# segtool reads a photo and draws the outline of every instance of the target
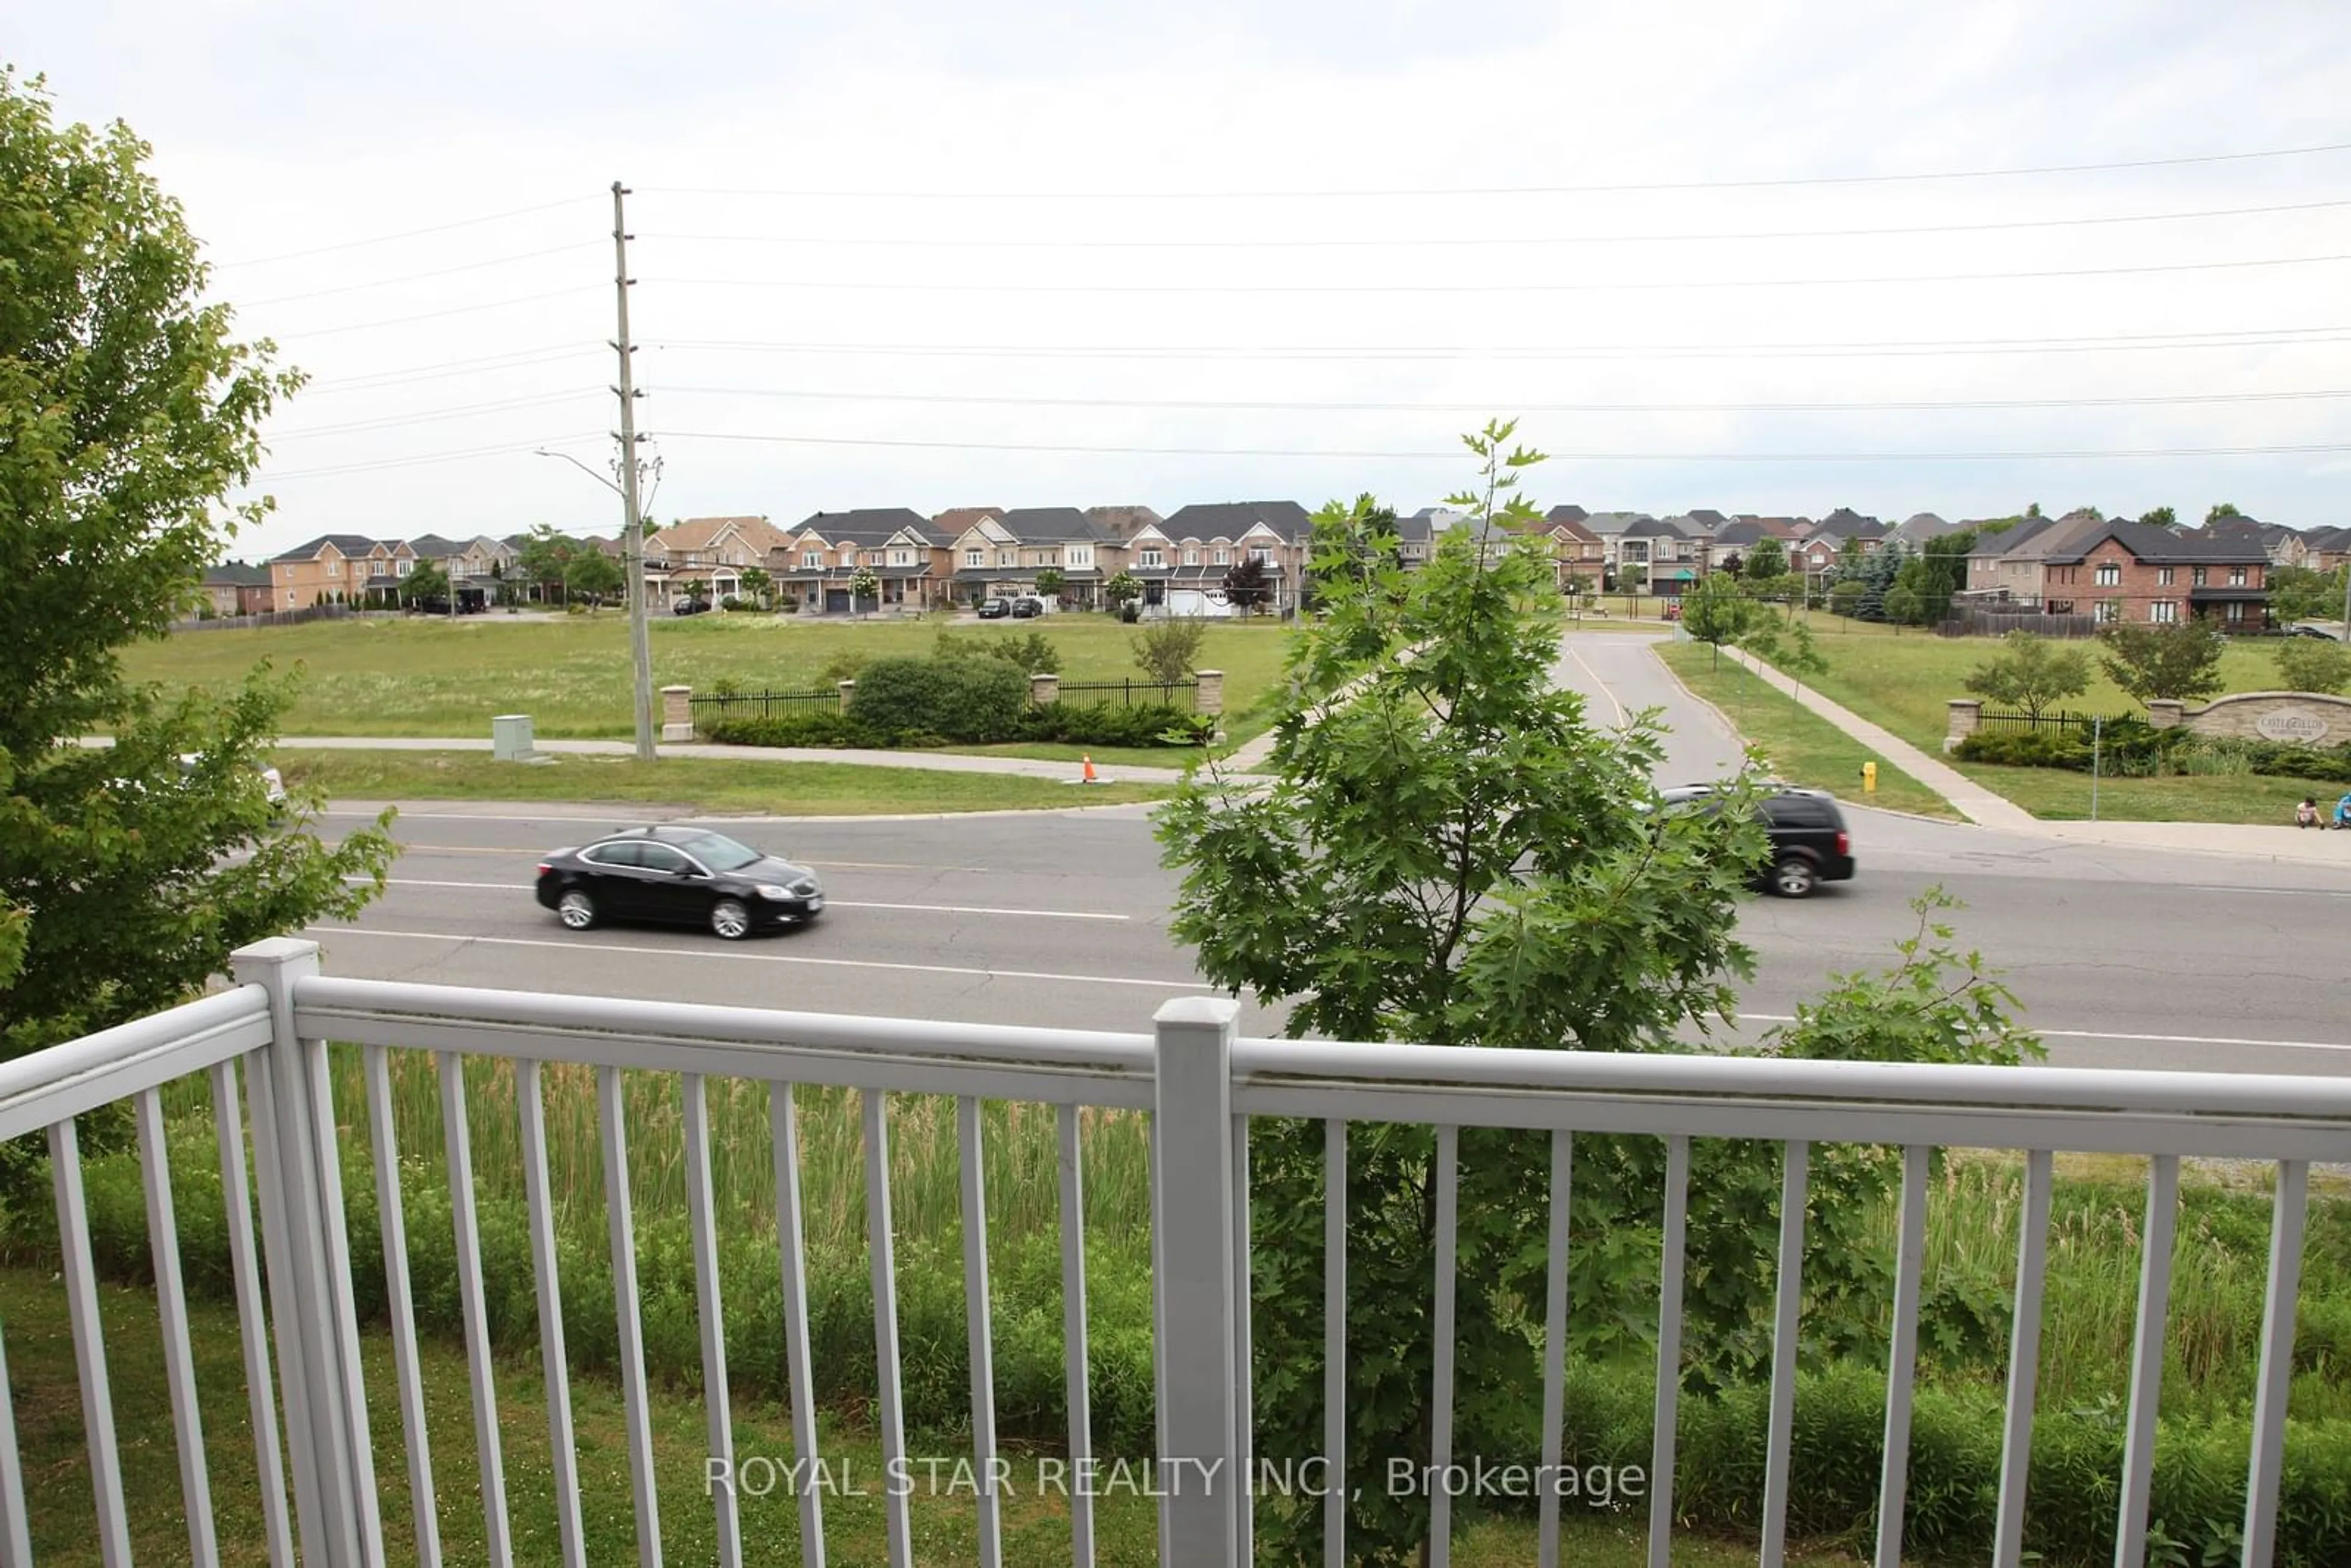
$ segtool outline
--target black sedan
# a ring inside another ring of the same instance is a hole
[[[585,931],[606,920],[705,926],[722,939],[741,940],[756,931],[802,925],[817,918],[825,905],[820,883],[810,869],[771,856],[705,829],[653,827],[626,831],[583,847],[559,849],[538,863],[536,896],[569,930]]]

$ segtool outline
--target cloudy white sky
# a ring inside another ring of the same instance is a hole
[[[336,8],[277,0],[102,0],[14,16],[0,54],[48,78],[65,116],[131,122],[217,261],[216,289],[315,382],[274,420],[265,485],[280,509],[244,554],[326,531],[507,533],[541,522],[609,532],[618,503],[538,444],[601,465],[611,453],[611,181],[628,181],[642,421],[664,465],[655,516],[755,512],[783,522],[845,507],[1150,503],[1378,493],[1407,507],[1436,500],[1466,476],[1454,435],[1490,413],[1522,413],[1521,435],[1559,456],[1529,480],[1536,499],[1604,508],[1971,516],[2043,507],[2201,512],[2216,499],[2299,526],[2351,522],[2351,6],[2184,0],[1947,5],[1194,0],[1181,5],[504,0]],[[2140,166],[1964,178],[1906,177],[2117,163]]]

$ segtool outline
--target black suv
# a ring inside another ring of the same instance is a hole
[[[1855,871],[1849,834],[1835,799],[1825,791],[1774,784],[1765,786],[1761,800],[1771,844],[1771,861],[1758,871],[1758,884],[1781,896],[1798,899],[1811,895],[1820,882],[1852,880]],[[1703,800],[1718,792],[1707,785],[1661,790],[1661,800],[1668,806]]]

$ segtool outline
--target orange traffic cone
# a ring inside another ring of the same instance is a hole
[[[1099,782],[1095,768],[1089,755],[1081,754],[1083,766],[1082,783],[1092,784]]]

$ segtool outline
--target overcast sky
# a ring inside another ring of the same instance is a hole
[[[2001,177],[1885,178],[2262,153],[2351,141],[2351,5],[2150,0],[1955,6],[1295,3],[621,5],[612,0],[476,0],[355,9],[272,0],[100,0],[15,16],[0,52],[49,81],[66,118],[130,121],[216,260],[215,289],[315,380],[271,424],[273,518],[239,553],[267,552],[319,532],[507,534],[540,523],[611,532],[619,503],[538,444],[605,465],[613,424],[611,182],[629,181],[642,421],[664,465],[654,516],[756,513],[787,524],[821,508],[1324,499],[1369,488],[1409,510],[1467,479],[1456,434],[1498,413],[1557,457],[1528,479],[1533,498],[1599,508],[1971,516],[2077,506],[2199,516],[2217,499],[2297,526],[2351,522],[2351,398],[2278,395],[2351,392],[2351,150]],[[2346,450],[2137,456],[2095,454],[2333,445]]]

